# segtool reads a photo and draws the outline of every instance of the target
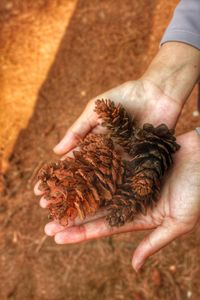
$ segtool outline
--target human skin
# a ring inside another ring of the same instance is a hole
[[[75,243],[123,232],[150,229],[154,230],[139,244],[134,253],[132,263],[135,270],[138,271],[148,257],[156,252],[179,236],[192,230],[198,222],[200,215],[200,139],[196,132],[193,131],[178,137],[178,142],[182,148],[174,155],[174,164],[173,168],[164,179],[163,186],[161,190],[161,197],[157,205],[153,210],[149,210],[147,216],[139,216],[132,222],[126,224],[119,228],[111,228],[107,223],[100,213],[94,217],[86,219],[82,225],[79,219],[65,227],[61,226],[55,221],[48,223],[45,227],[46,234],[55,238],[55,242],[59,244]],[[139,80],[127,82],[91,100],[86,107],[82,114],[68,130],[65,136],[62,140],[54,149],[55,153],[62,155],[67,153],[78,145],[79,141],[83,138],[90,132],[99,133],[103,131],[97,115],[94,111],[95,99],[99,98],[110,99],[117,103],[118,102],[122,103],[129,113],[135,117],[141,125],[146,122],[156,125],[161,123],[165,123],[171,128],[175,126],[183,106],[200,75],[200,51],[186,44],[175,42],[169,42],[162,46],[145,73]],[[45,208],[48,202],[42,197],[40,201],[41,206]],[[42,195],[42,192],[38,190],[38,183],[35,188],[36,195]]]

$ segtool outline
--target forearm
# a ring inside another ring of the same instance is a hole
[[[200,51],[192,46],[179,42],[168,42],[163,45],[155,57],[147,70],[143,76],[143,79],[147,79],[157,86],[165,95],[169,97],[183,106],[185,102],[192,90],[195,84],[198,80],[200,76]]]

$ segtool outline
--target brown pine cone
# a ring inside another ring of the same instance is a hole
[[[176,152],[179,148],[174,135],[174,130],[169,130],[165,123],[155,127],[150,124],[144,124],[142,129],[136,126],[125,110],[120,104],[117,106],[109,100],[97,100],[95,110],[109,131],[111,136],[89,134],[80,145],[80,151],[74,151],[74,158],[70,158],[47,165],[41,169],[38,178],[41,180],[40,189],[44,191],[45,196],[49,201],[49,210],[51,218],[59,220],[61,224],[66,225],[69,219],[74,219],[77,215],[83,220],[88,214],[93,214],[100,208],[107,208],[108,212],[107,220],[111,226],[122,226],[125,222],[133,220],[135,216],[139,213],[145,214],[148,207],[152,208],[159,198],[161,179],[165,172],[172,164],[172,154]],[[130,159],[126,161],[122,159],[122,154],[116,151],[112,139],[113,137],[129,155]]]
[[[120,103],[116,106],[115,105],[111,100],[96,100],[96,105],[94,110],[103,121],[101,126],[107,127],[112,137],[116,139],[118,144],[119,144],[125,149],[123,150],[129,149],[129,141],[130,137],[134,135],[134,131],[135,129],[133,120],[130,117],[126,111]]]
[[[68,219],[73,219],[78,215],[82,220],[88,215],[94,213],[100,208],[105,206],[105,203],[110,201],[115,193],[118,186],[121,185],[124,180],[124,165],[120,156],[114,149],[113,143],[111,139],[101,135],[97,135],[89,134],[80,145],[80,151],[74,151],[74,158],[67,158],[63,161],[59,161],[45,166],[40,170],[38,177],[41,182],[39,187],[44,193],[45,198],[49,200],[49,206],[48,206],[51,218],[59,220],[62,225],[66,225],[68,223]]]

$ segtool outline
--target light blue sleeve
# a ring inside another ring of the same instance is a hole
[[[165,32],[161,41],[161,45],[164,43],[171,41],[178,41],[186,43],[193,46],[198,49],[200,50],[200,0],[181,0],[174,12],[173,18],[172,19],[170,23]]]

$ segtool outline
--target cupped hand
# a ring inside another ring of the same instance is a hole
[[[174,155],[174,164],[171,170],[164,179],[164,183],[161,192],[161,197],[157,205],[153,209],[148,211],[146,216],[140,215],[132,222],[128,223],[121,227],[110,227],[101,213],[91,218],[86,219],[83,224],[77,219],[66,227],[61,226],[55,222],[51,222],[45,226],[45,230],[46,234],[55,238],[55,242],[59,244],[67,244],[80,242],[96,238],[104,237],[123,232],[132,232],[140,230],[152,229],[151,233],[146,236],[139,244],[134,253],[132,263],[135,270],[138,271],[144,263],[147,258],[180,236],[193,230],[198,222],[200,215],[200,138],[195,131],[179,136],[178,141],[182,148]],[[44,201],[43,205],[45,208],[46,204]]]

